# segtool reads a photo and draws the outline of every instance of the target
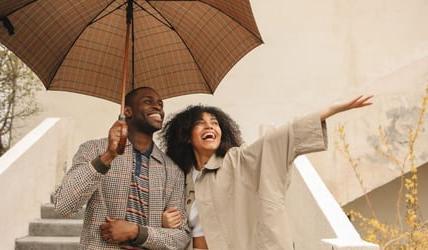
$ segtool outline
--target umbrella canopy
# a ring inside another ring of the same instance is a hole
[[[129,72],[129,77],[126,83],[126,91],[142,86],[148,86],[157,90],[163,98],[194,93],[213,93],[222,79],[235,63],[247,53],[263,42],[255,22],[249,0],[204,0],[200,1],[158,0],[0,0],[0,20],[5,28],[0,27],[0,41],[17,55],[37,74],[48,90],[60,90],[80,93],[98,97],[120,103],[121,95],[122,68],[125,44],[127,6],[132,3],[133,21],[130,27]]]

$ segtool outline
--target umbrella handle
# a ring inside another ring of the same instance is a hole
[[[127,13],[125,43],[125,48],[123,60],[123,73],[122,84],[121,107],[121,111],[119,116],[119,120],[124,121],[125,119],[124,111],[125,105],[125,98],[126,84],[128,80],[128,64],[129,44],[129,40],[130,32],[133,16],[133,0],[128,0]],[[122,155],[124,153],[127,140],[127,136],[126,134],[122,134],[122,128],[121,130],[121,134],[119,142],[116,151],[118,155]]]
[[[119,142],[116,151],[118,155],[122,155],[124,153],[127,140],[127,135],[122,134],[122,130],[121,128],[121,133]],[[125,116],[124,115],[120,115],[119,118],[119,120],[123,121],[125,120]]]

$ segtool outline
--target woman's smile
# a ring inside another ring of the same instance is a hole
[[[215,116],[209,113],[203,112],[201,118],[201,119],[196,122],[192,130],[191,142],[196,152],[199,153],[212,155],[217,150],[220,145],[222,132],[218,122]]]

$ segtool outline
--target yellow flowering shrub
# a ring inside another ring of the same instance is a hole
[[[352,156],[346,139],[345,126],[339,125],[338,130],[339,140],[337,144],[338,148],[342,153],[354,172],[359,183],[364,193],[365,200],[371,212],[371,216],[365,216],[357,211],[348,211],[347,213],[353,223],[359,226],[363,237],[366,240],[380,245],[381,249],[388,250],[428,250],[428,220],[423,220],[419,210],[418,195],[418,172],[415,159],[414,145],[424,125],[424,119],[428,103],[428,86],[425,91],[425,95],[421,102],[419,114],[414,128],[409,131],[407,145],[408,149],[406,157],[402,160],[397,159],[385,133],[381,127],[379,129],[379,136],[381,145],[375,150],[388,160],[398,166],[401,172],[401,184],[396,205],[397,224],[390,224],[382,223],[378,218],[368,195],[368,191],[364,184],[364,181],[359,171],[359,161]],[[401,206],[404,201],[406,210],[404,219],[402,217]],[[410,169],[410,174],[405,177],[405,169]]]

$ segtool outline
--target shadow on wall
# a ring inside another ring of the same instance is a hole
[[[400,179],[399,177],[380,187],[375,189],[368,193],[369,196],[380,220],[385,223],[390,224],[397,224],[396,212],[395,208],[397,203],[397,196],[400,186]],[[428,162],[418,168],[419,190],[420,190],[419,199],[420,210],[423,218],[428,218]],[[347,211],[351,210],[358,211],[364,215],[370,215],[371,213],[364,198],[361,197],[343,206],[344,210]],[[403,217],[406,210],[404,204],[402,204],[401,210],[403,213]],[[405,176],[408,177],[409,173]],[[358,228],[358,225],[354,225]]]

